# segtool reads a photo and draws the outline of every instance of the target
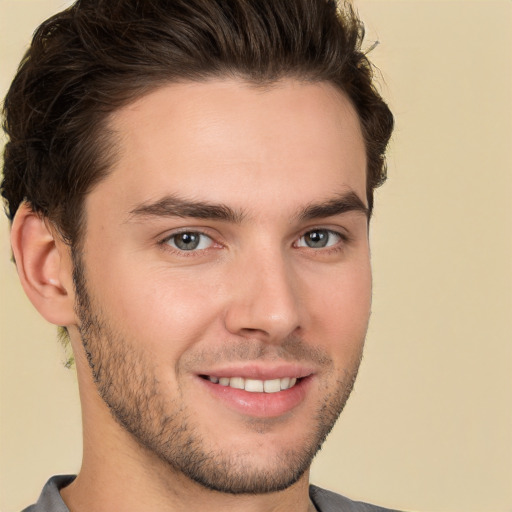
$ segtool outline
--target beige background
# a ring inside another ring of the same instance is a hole
[[[416,511],[512,512],[512,2],[508,1],[359,1],[357,5],[368,29],[368,45],[377,38],[381,43],[371,54],[382,71],[384,92],[396,114],[397,127],[389,160],[389,181],[378,193],[372,232],[374,271],[374,311],[359,382],[343,416],[314,465],[313,481],[352,497]],[[12,512],[35,500],[44,482],[52,474],[78,471],[80,461],[80,424],[75,375],[63,367],[64,353],[56,341],[55,328],[40,320],[22,293],[9,257],[7,222],[2,218],[0,226],[0,316],[1,333],[0,400],[0,511]],[[54,0],[0,0],[1,88],[4,92],[33,29],[39,22],[66,3]]]

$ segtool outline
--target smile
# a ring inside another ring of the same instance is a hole
[[[263,380],[251,379],[240,377],[228,377],[202,376],[206,379],[213,383],[222,386],[243,390],[254,393],[275,393],[289,389],[295,386],[297,382],[297,378],[293,378],[287,377],[268,380]]]

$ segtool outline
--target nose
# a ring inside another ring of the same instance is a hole
[[[299,284],[293,275],[293,270],[280,254],[252,256],[254,257],[237,265],[232,271],[230,278],[231,283],[229,304],[225,316],[225,326],[229,332],[247,338],[257,338],[270,343],[278,343],[301,328],[301,323],[303,316],[300,311],[302,307],[298,291]]]

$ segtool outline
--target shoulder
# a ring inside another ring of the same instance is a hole
[[[22,512],[69,512],[69,510],[66,506],[60,495],[60,490],[71,483],[75,477],[74,475],[60,475],[50,478],[43,488],[43,489],[37,502],[24,509]]]
[[[398,511],[380,507],[366,503],[353,501],[345,497],[330,491],[311,485],[310,488],[310,497],[318,511],[319,512],[398,512]]]

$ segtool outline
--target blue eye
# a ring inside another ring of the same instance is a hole
[[[182,251],[190,251],[206,249],[210,247],[213,242],[211,238],[202,233],[191,231],[185,231],[173,235],[168,238],[166,242],[167,244],[176,249]]]
[[[298,239],[297,247],[306,247],[310,248],[319,249],[323,248],[330,247],[337,244],[343,238],[340,234],[330,230],[326,229],[315,229],[308,232]]]

